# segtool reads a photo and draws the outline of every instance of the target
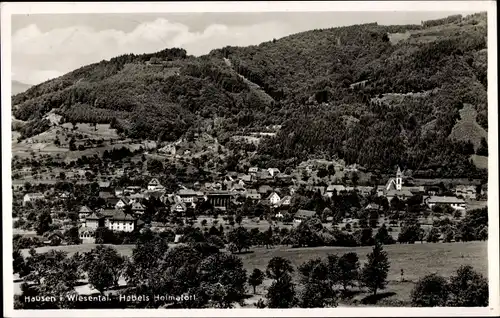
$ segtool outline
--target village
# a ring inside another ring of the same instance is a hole
[[[436,184],[417,185],[411,178],[406,178],[399,166],[391,178],[383,185],[371,186],[354,185],[350,179],[343,183],[320,186],[299,182],[290,174],[282,173],[278,168],[266,168],[250,167],[247,173],[229,172],[212,182],[200,183],[196,182],[189,187],[181,184],[178,190],[169,193],[157,177],[151,177],[145,185],[115,186],[112,181],[95,182],[98,186],[98,203],[91,206],[81,204],[72,208],[79,216],[71,220],[66,213],[60,213],[64,200],[70,201],[74,194],[64,190],[56,190],[55,186],[42,192],[29,192],[20,185],[13,186],[16,196],[22,199],[22,208],[36,207],[54,199],[59,205],[51,204],[51,220],[54,230],[34,235],[32,229],[24,227],[25,231],[19,231],[30,237],[37,237],[46,245],[68,244],[66,236],[62,233],[74,227],[78,227],[78,236],[82,244],[92,244],[96,242],[96,231],[100,228],[106,228],[114,232],[136,232],[148,228],[159,233],[169,229],[175,232],[178,225],[189,224],[201,228],[210,225],[224,224],[234,226],[236,221],[248,228],[266,229],[279,226],[292,228],[308,218],[319,218],[323,223],[348,232],[364,226],[360,219],[377,219],[375,227],[385,224],[395,230],[400,222],[393,220],[394,210],[407,215],[411,204],[418,206],[417,213],[419,221],[424,227],[444,218],[462,219],[471,207],[486,206],[487,188],[471,184],[457,184],[450,189]],[[334,203],[320,204],[321,209],[309,209],[297,201],[307,196]],[[316,173],[317,165],[310,164],[301,167],[300,174]],[[349,194],[356,194],[355,202],[347,205],[338,202],[350,199]],[[355,175],[358,168],[354,166],[345,169]],[[183,234],[175,233],[174,242],[178,242]],[[19,214],[13,222],[19,226]],[[64,220],[58,217],[64,215]]]

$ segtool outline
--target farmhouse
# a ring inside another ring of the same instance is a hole
[[[279,195],[275,192],[274,192],[267,198],[272,206],[277,206],[281,199]]]
[[[134,214],[138,214],[140,215],[144,214],[145,210],[144,204],[143,206],[140,202],[135,202],[131,205],[131,209]]]
[[[23,199],[23,206],[24,206],[28,203],[32,203],[39,200],[45,200],[45,196],[41,193],[28,193],[27,195],[26,193]]]
[[[260,200],[261,198],[261,194],[255,189],[248,189],[246,192],[246,198],[248,198],[252,200]]]
[[[126,208],[124,207],[130,204],[130,200],[127,198],[120,198],[116,204],[115,207],[117,209],[121,209]]]
[[[286,196],[284,197],[280,200],[279,205],[285,207],[285,206],[289,206],[291,203],[291,196]]]
[[[182,202],[180,202],[173,204],[171,207],[171,211],[179,215],[183,215],[186,213],[187,209],[187,208],[186,204]]]
[[[257,167],[250,167],[248,171],[250,174],[254,174],[258,172],[259,170],[259,168]]]
[[[180,189],[177,194],[177,195],[180,199],[181,202],[188,203],[194,203],[196,200],[198,195],[196,191],[189,189]]]
[[[115,196],[119,197],[123,195],[124,193],[124,189],[120,187],[116,187],[118,188],[115,188]]]
[[[338,195],[341,191],[346,191],[346,187],[343,185],[329,185],[326,190],[325,195],[325,196],[330,197],[332,197],[335,191]]]
[[[80,222],[84,223],[86,218],[92,214],[92,210],[86,206],[82,206],[79,211],[78,213]]]
[[[302,221],[316,216],[316,212],[314,211],[308,210],[304,210],[300,209],[302,210],[298,210],[296,214],[294,216],[294,222],[299,223],[303,222]]]
[[[106,226],[111,230],[116,231],[131,232],[138,228],[140,222],[136,219],[130,215],[124,213],[123,211],[116,210],[111,214],[106,215]]]
[[[153,178],[148,184],[147,189],[151,191],[163,190],[162,189],[164,188],[158,180],[159,179]]]
[[[277,168],[268,168],[267,170],[269,174],[273,177],[277,176],[280,172],[281,171]]]
[[[456,210],[465,210],[466,208],[466,204],[464,200],[455,197],[447,196],[432,196],[424,198],[424,202],[426,203],[428,207],[432,209],[435,205],[447,205],[451,207]]]
[[[476,187],[474,186],[460,185],[458,186],[457,186],[455,190],[455,195],[458,196],[456,197],[461,196],[466,199],[476,199]]]

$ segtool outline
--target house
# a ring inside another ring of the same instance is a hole
[[[95,243],[95,229],[84,226],[79,228],[79,237],[83,244],[91,244]]]
[[[92,213],[92,214],[86,217],[85,220],[85,224],[84,226],[88,228],[94,229],[94,230],[105,225],[105,216],[99,213]]]
[[[447,205],[451,207],[456,210],[465,210],[466,208],[466,204],[464,200],[459,198],[448,196],[431,196],[424,198],[424,200],[425,204],[426,203],[428,207],[432,209],[435,205]]]
[[[111,189],[111,182],[107,181],[101,181],[97,184],[99,184],[99,187],[100,191],[110,191]]]
[[[143,205],[139,202],[135,202],[131,205],[131,209],[134,214],[140,214],[140,215],[144,214],[145,210],[145,206]]]
[[[273,180],[273,176],[267,171],[260,171],[262,172],[258,172],[256,175],[257,180],[262,181],[271,181]]]
[[[261,185],[258,190],[258,192],[262,195],[264,195],[268,193],[269,192],[273,191],[273,188],[271,186],[267,185]]]
[[[128,205],[130,204],[130,199],[129,199],[125,197],[119,199],[115,206],[116,209],[123,209]]]
[[[456,197],[461,196],[465,199],[473,200],[476,199],[476,187],[471,185],[470,186],[464,185],[460,185],[456,187],[455,192]]]
[[[65,245],[66,243],[64,235],[59,231],[54,231],[48,235],[46,241],[45,239],[44,244],[51,245],[61,245],[59,244]],[[57,242],[58,244],[55,243]]]
[[[183,215],[186,213],[187,209],[187,208],[186,204],[182,202],[180,202],[173,204],[171,207],[171,212],[175,213],[179,215]]]
[[[291,175],[286,174],[282,173],[278,173],[275,177],[276,179],[284,183],[288,183],[292,182],[293,179]]]
[[[307,185],[306,190],[311,191],[317,193],[315,192],[319,192],[322,196],[325,194],[326,190],[326,188],[322,186],[308,186]]]
[[[160,190],[164,188],[158,180],[157,178],[153,178],[148,184],[147,189],[153,191]]]
[[[228,191],[210,191],[205,194],[205,200],[206,200],[211,203],[214,208],[219,209],[225,211],[229,207],[233,194]]]
[[[23,206],[26,206],[28,202],[29,203],[32,203],[39,200],[45,200],[45,196],[41,193],[26,193],[23,199]]]
[[[131,232],[137,229],[137,228],[144,223],[136,219],[132,216],[127,214],[120,210],[115,210],[110,216],[109,213],[106,217],[106,225],[109,229],[114,231]]]
[[[275,192],[272,192],[267,199],[270,203],[270,205],[275,206],[277,206],[281,199],[279,195]]]
[[[141,191],[141,187],[137,186],[129,186],[124,189],[124,193],[129,193],[129,194],[133,193],[137,193]]]
[[[196,201],[197,197],[197,192],[193,190],[189,189],[180,189],[177,194],[181,201],[185,203],[193,203]]]
[[[268,168],[267,170],[270,176],[271,175],[273,177],[277,176],[280,172],[281,171],[277,168]]]
[[[123,195],[124,193],[124,189],[120,187],[116,187],[114,193],[115,191],[115,196],[119,197]]]
[[[276,219],[277,218],[281,218],[280,219],[284,217],[284,216],[281,211],[275,214]]]
[[[304,220],[314,217],[317,215],[315,211],[307,210],[303,210],[301,209],[297,211],[297,212],[294,216],[294,222],[296,223],[300,223]]]
[[[290,205],[291,203],[291,196],[287,196],[283,197],[279,203],[280,206],[286,207]]]
[[[255,189],[248,189],[246,192],[246,198],[248,198],[256,201],[261,199],[261,194]]]
[[[325,196],[330,197],[332,197],[335,191],[338,195],[341,191],[346,191],[346,187],[343,185],[337,184],[339,185],[329,185],[326,189]]]
[[[244,174],[246,175],[242,175],[240,179],[240,182],[243,182],[244,184],[251,183],[253,180],[253,176],[249,174]]]
[[[257,167],[250,167],[248,171],[248,173],[252,174],[256,174],[259,170],[259,168]]]
[[[241,194],[245,192],[245,187],[242,185],[238,183],[235,183],[230,190],[231,192],[235,192]]]
[[[365,196],[371,194],[373,187],[365,186],[360,186],[356,187],[356,189],[361,195]]]
[[[370,211],[378,211],[382,210],[382,207],[380,205],[373,203],[369,203],[365,208],[365,210]]]
[[[80,222],[84,223],[86,218],[87,217],[92,214],[92,210],[86,206],[82,206],[79,211],[78,213]]]

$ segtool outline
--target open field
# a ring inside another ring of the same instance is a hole
[[[410,294],[415,282],[421,277],[431,273],[435,273],[447,277],[451,276],[462,265],[470,265],[481,274],[488,277],[487,250],[487,242],[469,242],[465,243],[429,243],[408,245],[402,244],[388,245],[383,247],[388,254],[391,265],[388,277],[389,283],[386,289],[380,293],[381,300],[375,304],[381,306],[400,305],[408,305]],[[246,270],[249,274],[254,268],[265,269],[270,259],[277,256],[289,259],[295,268],[309,259],[320,257],[324,258],[329,254],[336,254],[341,255],[347,252],[357,252],[362,265],[366,260],[366,255],[371,251],[373,247],[329,247],[307,248],[290,248],[281,246],[269,249],[263,248],[252,248],[250,253],[240,255]],[[71,255],[76,252],[88,252],[97,244],[83,244],[76,246],[44,247],[35,249],[39,252],[46,252],[52,249],[67,251]],[[339,301],[339,306],[359,305],[366,301],[368,294],[363,290],[355,290],[352,298]],[[266,279],[263,284],[257,288],[257,295],[251,295],[246,301],[247,306],[252,307],[254,303],[264,296],[272,280]],[[116,245],[115,247],[120,254],[130,256],[134,245]],[[95,293],[87,284],[78,287],[78,292],[84,294]],[[15,282],[15,292],[20,294],[20,282]],[[401,269],[404,270],[404,281],[401,281]],[[27,255],[28,250],[23,250],[23,255]],[[120,284],[126,284],[121,279]]]

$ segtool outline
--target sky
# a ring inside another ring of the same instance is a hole
[[[419,24],[424,20],[441,18],[454,14],[469,15],[473,12],[434,12],[397,11],[393,12],[292,12],[238,13],[180,13],[130,14],[50,14],[12,15],[12,80],[34,85],[59,76],[85,65],[109,59],[118,55],[130,53],[138,54],[155,52],[166,48],[179,47],[186,49],[188,54],[197,56],[209,53],[213,49],[220,48],[228,45],[237,46],[254,45],[307,30],[375,22],[383,25],[400,24]]]

